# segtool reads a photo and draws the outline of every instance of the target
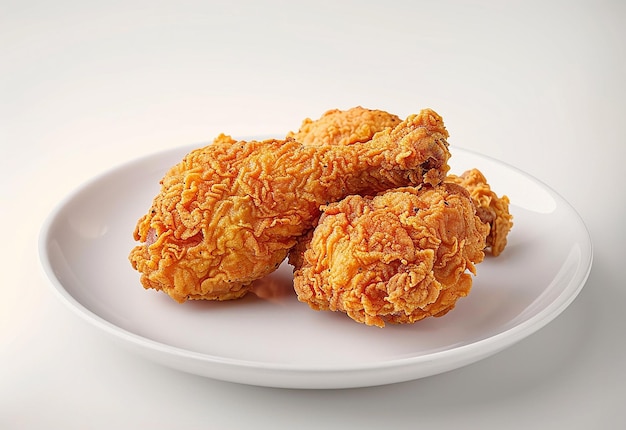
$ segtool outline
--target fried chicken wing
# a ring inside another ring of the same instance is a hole
[[[382,327],[387,323],[411,323],[429,316],[442,316],[455,306],[457,299],[467,295],[472,285],[471,274],[475,274],[475,265],[483,260],[488,227],[478,219],[468,191],[456,184],[446,183],[439,186],[408,187],[390,190],[373,197],[349,196],[338,202],[325,206],[317,227],[307,235],[309,240],[302,240],[290,255],[290,263],[294,265],[294,286],[299,300],[306,303],[313,309],[345,312],[349,317],[358,322]]]
[[[507,237],[513,225],[512,221],[513,217],[509,211],[509,198],[505,195],[500,197],[492,190],[485,177],[480,170],[475,168],[469,170],[458,176],[449,174],[445,181],[459,184],[468,190],[477,208],[477,214],[482,221],[490,226],[490,231],[485,243],[490,249],[492,255],[497,256],[503,251],[507,243]]]
[[[374,134],[387,128],[394,128],[402,121],[398,116],[381,110],[373,110],[358,106],[347,110],[332,109],[324,113],[319,119],[315,120],[308,118],[303,121],[298,132],[291,132],[287,135],[304,144],[312,144],[321,145],[325,144],[338,145],[348,145],[371,140]]]
[[[251,282],[270,273],[278,267],[300,236],[313,226],[320,214],[320,205],[339,200],[350,194],[378,192],[399,186],[441,183],[449,169],[447,162],[450,155],[446,139],[448,135],[440,116],[428,109],[409,117],[392,129],[388,128],[367,142],[343,146],[326,146],[302,144],[293,139],[242,142],[222,135],[211,145],[192,151],[178,164],[170,169],[161,181],[161,189],[147,214],[139,220],[134,232],[134,238],[141,243],[132,249],[129,258],[133,267],[141,273],[143,287],[164,291],[179,303],[191,299],[225,300],[241,297],[248,291]]]

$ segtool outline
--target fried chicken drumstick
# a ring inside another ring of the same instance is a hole
[[[338,202],[326,205],[316,228],[292,250],[289,258],[294,267],[294,286],[299,300],[316,310],[342,311],[357,322],[383,327],[386,323],[411,323],[429,316],[442,316],[455,306],[457,299],[467,295],[472,285],[471,273],[475,274],[475,265],[483,260],[486,237],[490,228],[475,215],[475,207],[466,189],[452,182],[436,186],[410,187],[390,190],[374,197],[349,196]]]
[[[326,112],[317,120],[305,119],[297,133],[292,132],[287,136],[295,136],[299,141],[317,145],[349,145],[371,139],[375,133],[396,125],[401,120],[396,115],[380,110],[370,110],[359,106],[346,110],[333,109]],[[479,218],[490,227],[490,232],[487,238],[486,245],[492,256],[497,256],[505,249],[507,242],[507,236],[512,227],[512,216],[509,211],[509,200],[507,196],[498,196],[491,188],[482,172],[475,168],[464,172],[461,176],[449,174],[445,182],[453,182],[461,185],[469,191],[476,207]]]
[[[448,135],[440,115],[427,109],[378,134],[371,141],[344,146],[305,145],[292,139],[242,142],[222,136],[212,144],[191,152],[178,164],[170,169],[161,181],[161,189],[148,212],[138,221],[133,237],[141,243],[131,250],[129,258],[133,267],[141,273],[143,287],[164,291],[179,303],[191,299],[226,300],[241,297],[248,291],[251,282],[270,273],[278,267],[299,237],[313,226],[320,214],[320,205],[339,200],[350,194],[373,193],[406,185],[437,184],[443,181],[449,168],[447,162],[450,156],[446,139]]]

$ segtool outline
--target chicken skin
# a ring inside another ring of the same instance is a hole
[[[440,116],[430,109],[408,117],[394,128],[387,128],[366,142],[343,146],[324,146],[303,144],[293,139],[239,142],[222,135],[212,144],[189,153],[182,161],[167,172],[161,181],[161,189],[148,212],[138,221],[133,237],[141,243],[133,248],[129,257],[132,266],[141,273],[141,282],[144,287],[163,291],[180,303],[190,299],[225,300],[238,298],[248,293],[251,282],[273,272],[284,259],[299,237],[313,227],[320,214],[320,206],[352,194],[366,193],[371,194],[402,186],[441,183],[449,170],[448,134]]]
[[[382,327],[387,323],[412,323],[429,316],[442,316],[453,308],[459,298],[467,295],[471,288],[475,265],[483,260],[485,243],[489,228],[475,215],[475,207],[467,190],[457,184],[445,183],[438,186],[406,187],[387,191],[373,197],[353,195],[325,206],[316,228],[291,251],[290,263],[294,265],[294,287],[300,301],[308,304],[312,309],[344,312],[356,322]]]
[[[298,132],[291,132],[287,135],[304,144],[313,144],[322,145],[326,144],[339,145],[348,145],[371,140],[374,134],[387,128],[394,128],[402,121],[398,116],[381,110],[373,110],[358,106],[347,110],[332,109],[324,113],[319,119],[315,120],[308,118],[303,121]]]
[[[492,190],[485,177],[480,170],[475,168],[469,170],[458,176],[450,174],[446,177],[446,182],[451,182],[459,184],[468,190],[474,202],[477,209],[477,214],[482,221],[490,226],[490,230],[486,240],[486,244],[493,256],[498,256],[505,249],[507,242],[507,237],[513,225],[511,213],[509,211],[509,201],[508,197],[504,195],[500,197]]]

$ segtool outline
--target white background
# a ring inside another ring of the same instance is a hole
[[[414,427],[502,429],[543,428],[617,428],[626,423],[622,404],[626,394],[626,322],[623,262],[625,188],[623,175],[626,57],[626,4],[619,1],[335,1],[45,1],[0,0],[0,167],[4,180],[0,190],[0,289],[0,429],[145,428],[345,428]],[[544,181],[569,201],[584,219],[594,242],[594,264],[588,282],[574,303],[549,326],[505,351],[468,367],[415,381],[379,387],[330,391],[270,389],[209,380],[161,367],[117,347],[78,318],[57,300],[38,265],[37,240],[41,224],[54,205],[82,182],[122,162],[163,149],[209,140],[222,131],[238,136],[281,134],[297,128],[304,117],[318,117],[328,109],[358,106],[389,110],[403,117],[429,106],[444,116],[452,144],[484,153],[509,163]]]

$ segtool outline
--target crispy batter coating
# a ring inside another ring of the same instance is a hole
[[[298,237],[312,227],[320,214],[320,205],[339,200],[350,194],[378,192],[399,186],[441,183],[447,174],[449,153],[446,139],[448,135],[440,116],[428,108],[416,115],[412,115],[392,129],[386,129],[367,142],[344,146],[305,145],[292,139],[242,142],[220,135],[212,145],[192,151],[178,164],[170,169],[161,181],[161,189],[147,214],[139,220],[134,232],[134,238],[142,243],[131,250],[129,258],[133,267],[141,273],[141,282],[145,288],[161,289],[178,302],[193,299],[226,300],[246,295],[250,283],[274,271],[284,259]]]
[[[317,120],[305,119],[299,131],[288,135],[293,136],[299,141],[317,145],[347,145],[368,140],[377,132],[393,126],[401,120],[396,115],[380,110],[371,110],[360,107],[356,107],[344,111],[336,109],[330,110]],[[490,226],[490,233],[487,239],[487,246],[493,256],[499,255],[507,245],[507,236],[512,227],[512,216],[509,211],[509,200],[507,196],[500,197],[492,191],[483,174],[477,169],[471,169],[459,176],[451,175],[445,180],[462,185],[470,191],[481,220]]]
[[[476,215],[474,205],[467,190],[457,184],[445,183],[439,186],[407,187],[388,191],[373,197],[349,196],[338,202],[325,206],[317,227],[291,251],[289,263],[294,264],[294,287],[300,300],[316,310],[342,311],[357,322],[383,327],[387,323],[411,323],[429,316],[442,316],[454,307],[458,298],[466,296],[471,288],[475,265],[483,260],[486,237],[489,229]]]
[[[324,113],[319,119],[315,120],[308,118],[303,121],[298,132],[290,132],[287,136],[305,144],[318,144],[347,145],[369,141],[374,134],[387,128],[394,128],[402,121],[398,116],[381,110],[373,110],[358,106],[347,110],[332,109]]]
[[[475,168],[465,172],[459,176],[449,174],[445,182],[454,182],[466,188],[469,192],[477,208],[477,214],[481,220],[490,226],[490,231],[486,241],[487,246],[489,247],[492,255],[497,256],[503,251],[507,243],[507,236],[513,225],[512,216],[509,211],[509,198],[505,195],[500,197],[492,190],[485,177],[480,170]]]

